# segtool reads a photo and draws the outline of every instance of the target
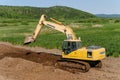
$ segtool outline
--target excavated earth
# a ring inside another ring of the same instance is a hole
[[[61,59],[60,58],[60,53],[61,51],[55,49],[51,50],[46,49],[37,47],[33,48],[22,46],[14,46],[8,43],[5,43],[1,42],[0,45],[0,80],[120,80],[120,58],[107,57],[106,59],[102,60],[103,64],[103,67],[100,69],[92,67],[89,72],[83,73],[79,72],[73,73],[61,68],[58,67],[60,66],[56,66],[57,60]]]

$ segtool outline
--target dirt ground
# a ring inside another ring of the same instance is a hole
[[[79,72],[75,73],[72,73],[68,71],[66,71],[62,69],[60,69],[54,66],[57,60],[60,59],[60,53],[61,51],[54,49],[50,50],[42,48],[36,47],[37,48],[33,48],[22,46],[14,46],[8,43],[2,43],[1,41],[0,46],[0,80],[120,80],[120,58],[107,57],[106,59],[102,60],[103,64],[103,67],[100,69],[94,68],[94,67],[89,70],[91,71],[84,73]],[[58,55],[53,55],[53,54],[57,54]]]

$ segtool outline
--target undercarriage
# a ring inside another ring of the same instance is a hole
[[[84,72],[82,73],[87,72],[88,72],[91,67],[101,68],[102,66],[102,62],[100,61],[85,61],[81,60],[67,59],[60,59],[62,60],[58,60],[56,65],[54,66],[56,66],[63,69],[73,73],[80,72]]]

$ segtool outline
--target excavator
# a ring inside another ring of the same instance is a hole
[[[42,14],[40,19],[33,34],[31,35],[33,36],[29,36],[25,38],[24,43],[24,44],[28,44],[35,41],[39,34],[41,30],[41,29],[44,25],[51,28],[61,32],[65,34],[67,38],[67,39],[64,40],[62,44],[62,48],[61,59],[59,60],[57,65],[59,65],[66,68],[71,69],[77,70],[82,72],[86,72],[89,71],[90,67],[93,66],[100,68],[102,67],[102,62],[100,61],[106,57],[105,52],[106,54],[105,48],[98,46],[94,46],[82,47],[82,42],[80,38],[77,38],[71,27],[66,26],[61,22],[58,21],[53,18],[49,18],[52,21],[48,21],[46,20],[48,17],[44,14]]]

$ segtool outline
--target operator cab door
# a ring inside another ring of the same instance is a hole
[[[63,53],[67,55],[68,54],[72,52],[73,51],[78,50],[76,49],[80,48],[81,45],[80,42],[72,41],[64,41],[62,47],[62,51],[65,52]]]

